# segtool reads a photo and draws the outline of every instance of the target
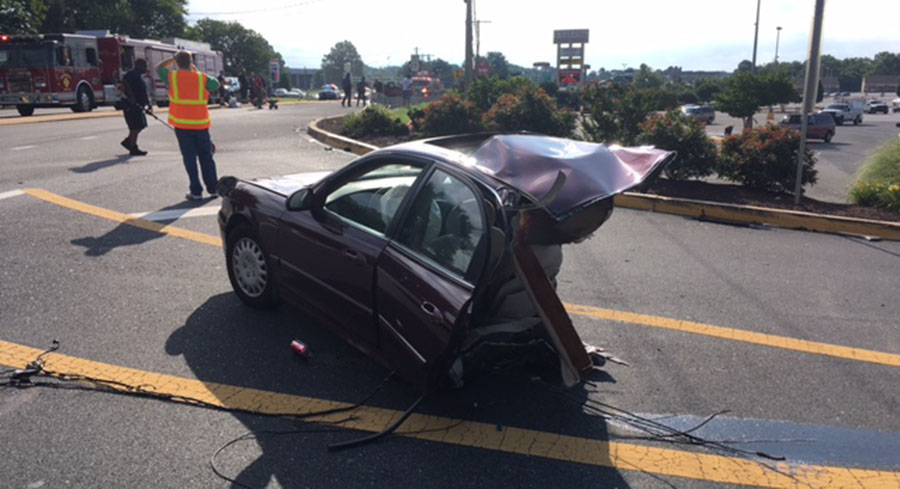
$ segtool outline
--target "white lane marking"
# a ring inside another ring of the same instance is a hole
[[[22,190],[10,190],[12,191],[8,191],[0,193],[0,200],[2,200],[13,197],[25,194]]]
[[[208,216],[217,214],[219,210],[219,206],[211,206],[207,207],[175,209],[138,213],[131,213],[130,216],[152,221],[158,221],[177,220],[183,218]]]
[[[27,145],[23,146],[20,146],[11,148],[11,151],[17,151],[34,148],[37,147],[34,145]]]
[[[90,135],[92,136],[87,136],[79,138],[82,140],[91,140],[96,139],[99,137],[95,135]]]

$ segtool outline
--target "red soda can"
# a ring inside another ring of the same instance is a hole
[[[303,359],[309,359],[309,352],[308,348],[306,344],[296,339],[291,342],[290,346],[293,351]]]

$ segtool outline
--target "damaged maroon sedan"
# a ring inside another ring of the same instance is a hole
[[[622,148],[529,134],[499,135],[480,134],[439,138],[406,143],[372,152],[334,173],[311,173],[244,181],[228,176],[218,182],[222,205],[219,215],[229,277],[239,299],[253,307],[272,307],[284,298],[423,391],[449,381],[458,385],[468,376],[488,370],[545,361],[558,368],[559,378],[566,387],[576,385],[593,366],[589,347],[583,344],[554,289],[562,260],[562,244],[583,241],[611,216],[613,196],[656,176],[675,154],[652,148]]]

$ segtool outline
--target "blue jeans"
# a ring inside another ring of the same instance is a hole
[[[175,131],[183,158],[183,162],[190,181],[190,193],[196,195],[202,195],[203,188],[198,177],[197,161],[198,156],[204,184],[209,194],[215,195],[217,182],[217,175],[216,168],[212,153],[212,145],[208,129],[200,130],[188,130],[175,128]]]

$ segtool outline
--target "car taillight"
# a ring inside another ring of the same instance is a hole
[[[46,79],[42,78],[36,78],[34,82],[36,88],[46,88],[47,84]]]

